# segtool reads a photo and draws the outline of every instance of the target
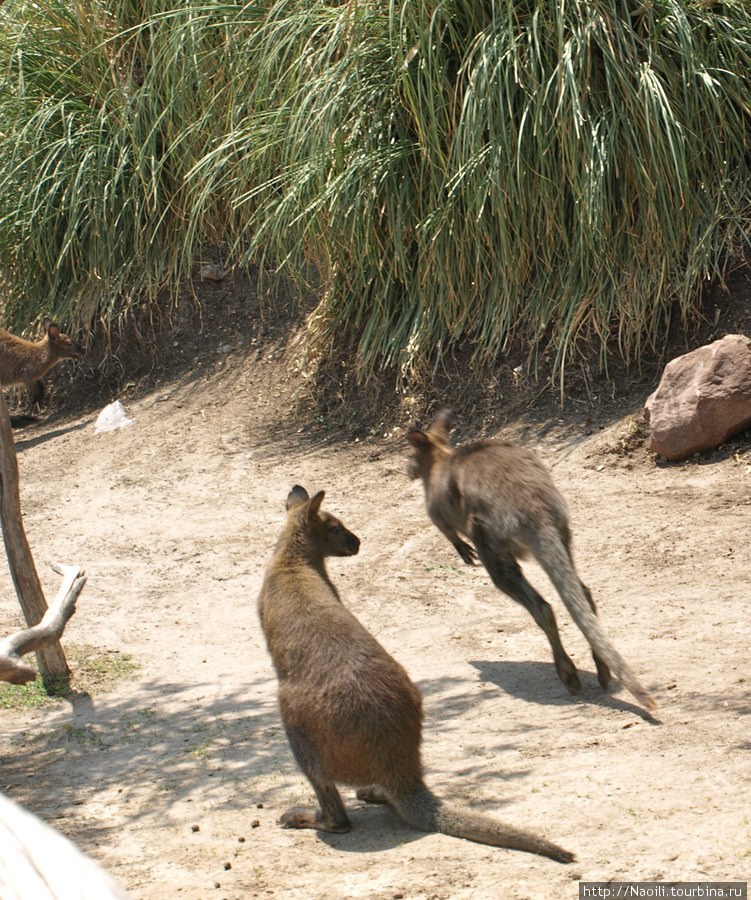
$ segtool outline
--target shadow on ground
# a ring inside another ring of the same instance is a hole
[[[290,799],[284,796],[291,780],[299,782],[300,776],[288,745],[268,679],[257,679],[210,701],[201,696],[216,693],[215,684],[190,685],[149,682],[140,685],[137,695],[91,697],[88,693],[75,693],[61,709],[41,710],[34,724],[15,731],[7,727],[0,787],[8,796],[43,817],[61,817],[97,794],[118,793],[138,792],[141,802],[130,812],[133,822],[151,813],[152,806],[163,809],[189,798],[199,787],[209,802],[221,803],[228,808],[242,810],[259,803],[286,809]],[[431,733],[456,728],[456,718],[478,701],[478,695],[462,679],[444,678],[420,684],[431,697]],[[481,763],[467,766],[461,774],[476,783],[498,776]],[[392,812],[371,807],[356,815],[379,821]],[[508,734],[499,734],[498,751],[515,748]],[[524,778],[525,771],[504,771],[504,778]]]

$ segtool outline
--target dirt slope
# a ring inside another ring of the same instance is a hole
[[[420,487],[405,478],[403,431],[328,441],[287,424],[289,363],[224,346],[224,366],[169,382],[127,404],[135,425],[118,433],[94,435],[93,414],[53,420],[17,436],[26,529],[49,597],[58,586],[46,563],[56,560],[84,565],[90,578],[64,642],[135,657],[139,672],[102,695],[82,693],[36,711],[2,711],[2,790],[58,828],[101,863],[139,900],[276,897],[303,900],[470,898],[474,900],[577,897],[577,880],[746,880],[751,872],[750,717],[751,445],[745,437],[728,450],[678,466],[659,466],[641,451],[625,457],[607,452],[627,429],[623,420],[591,435],[567,421],[526,423],[523,439],[546,459],[571,507],[579,572],[592,589],[613,640],[661,704],[653,719],[633,705],[624,690],[600,691],[588,648],[538,568],[526,566],[532,580],[555,605],[565,645],[583,673],[583,693],[571,698],[556,678],[546,640],[526,613],[494,589],[482,569],[467,569],[426,519]],[[329,567],[345,601],[419,684],[426,697],[425,756],[429,783],[441,794],[541,832],[579,855],[574,866],[408,830],[389,810],[362,806],[346,791],[355,828],[346,836],[280,830],[275,819],[289,805],[312,802],[312,793],[292,761],[275,707],[275,683],[256,617],[255,599],[282,520],[285,495],[294,483],[327,491],[326,505],[363,539],[360,555]],[[0,575],[0,627],[5,634],[21,623],[8,573]]]

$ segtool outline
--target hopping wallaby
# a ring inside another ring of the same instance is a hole
[[[83,350],[69,337],[61,332],[59,326],[46,317],[44,321],[45,336],[37,342],[22,339],[0,328],[0,383],[4,389],[16,386],[26,386],[31,410],[43,400],[46,389],[43,377],[49,369],[62,359],[82,357]],[[14,428],[33,420],[33,416],[15,416],[11,418]]]
[[[279,680],[279,708],[295,759],[314,787],[321,809],[292,809],[283,815],[280,823],[289,828],[313,828],[332,833],[347,833],[351,826],[336,783],[357,787],[359,799],[389,803],[408,824],[421,831],[443,833],[482,843],[539,853],[561,862],[572,862],[574,855],[552,843],[479,813],[446,804],[425,786],[421,758],[422,696],[405,671],[344,606],[326,571],[325,557],[357,555],[361,541],[336,518],[321,509],[323,490],[310,499],[305,489],[295,485],[287,499],[288,519],[265,576],[258,603],[261,623]]]
[[[435,525],[448,538],[466,564],[473,565],[478,556],[496,586],[526,608],[549,638],[559,679],[574,694],[581,688],[575,666],[563,648],[552,609],[526,580],[517,561],[531,551],[553,583],[578,627],[591,645],[601,687],[607,688],[611,670],[645,708],[653,711],[657,704],[613,645],[601,624],[589,589],[577,577],[572,558],[568,510],[547,469],[532,451],[503,441],[487,439],[453,448],[448,440],[454,421],[450,410],[442,410],[427,431],[412,429],[407,436],[412,448],[408,468],[409,477],[423,480],[428,514]],[[475,548],[463,540],[460,535],[467,536]]]

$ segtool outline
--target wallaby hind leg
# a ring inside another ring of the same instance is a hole
[[[597,616],[597,609],[590,590],[581,580],[576,573],[572,553],[572,537],[567,519],[561,519],[555,524],[565,551],[571,571],[578,581],[582,591],[593,613]],[[604,689],[608,687],[611,677],[610,668],[602,657],[592,647],[592,654],[596,667],[600,686]]]
[[[322,776],[320,764],[320,757],[314,744],[303,732],[294,729],[287,731],[289,742],[298,764],[313,786],[320,806],[320,810],[305,808],[294,808],[284,813],[279,821],[286,828],[311,828],[333,833],[346,833],[351,829],[347,813],[335,784],[327,782]]]
[[[527,581],[513,555],[505,548],[494,545],[481,528],[476,523],[471,536],[479,558],[497,587],[527,609],[548,637],[553,653],[554,661],[559,678],[571,693],[577,693],[580,689],[580,681],[574,664],[563,648],[553,610],[550,606]]]
[[[656,702],[648,690],[643,687],[629,666],[615,647],[603,627],[590,594],[584,587],[574,570],[569,548],[560,539],[560,533],[552,530],[541,530],[530,544],[533,553],[556,588],[572,617],[590,644],[598,669],[598,675],[601,685],[609,677],[611,671],[645,708],[651,710],[656,708]]]
[[[604,689],[608,687],[611,676],[610,670],[607,664],[597,653],[593,648],[592,654],[596,667],[600,686]],[[597,609],[589,589],[579,580],[583,591],[595,615],[597,614]]]

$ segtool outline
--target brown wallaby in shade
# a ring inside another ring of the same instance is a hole
[[[313,828],[332,833],[347,833],[351,826],[336,784],[362,788],[357,795],[364,800],[389,803],[408,824],[421,831],[443,833],[483,843],[545,855],[561,862],[572,862],[574,855],[542,838],[473,811],[445,804],[425,786],[421,758],[422,696],[405,671],[344,606],[326,571],[325,558],[331,556],[351,556],[358,553],[360,540],[335,517],[321,509],[323,490],[310,499],[305,489],[295,485],[287,499],[288,519],[265,576],[258,603],[261,623],[279,680],[279,703],[282,719],[294,756],[315,790],[321,809],[293,809],[282,815],[281,824],[291,828]]]
[[[442,410],[427,431],[412,429],[407,436],[412,447],[408,470],[411,479],[422,478],[429,517],[467,563],[474,566],[477,556],[498,588],[525,607],[549,638],[559,678],[573,694],[581,688],[575,666],[563,648],[552,608],[526,580],[517,561],[532,553],[552,581],[572,617],[591,645],[601,687],[606,688],[612,672],[646,709],[653,710],[657,704],[610,641],[600,621],[590,591],[577,576],[571,554],[571,537],[567,506],[544,465],[532,451],[506,442],[487,439],[453,448],[448,439],[454,420],[450,410]],[[461,534],[473,542],[474,548],[461,538]]]
[[[30,341],[16,336],[0,328],[0,383],[4,389],[16,386],[25,386],[28,392],[30,408],[41,403],[44,397],[46,388],[43,376],[60,360],[68,358],[80,358],[83,354],[82,349],[69,337],[61,332],[59,326],[46,317],[43,322],[45,334],[39,341]],[[14,416],[10,418],[14,427],[34,420],[33,416]]]

